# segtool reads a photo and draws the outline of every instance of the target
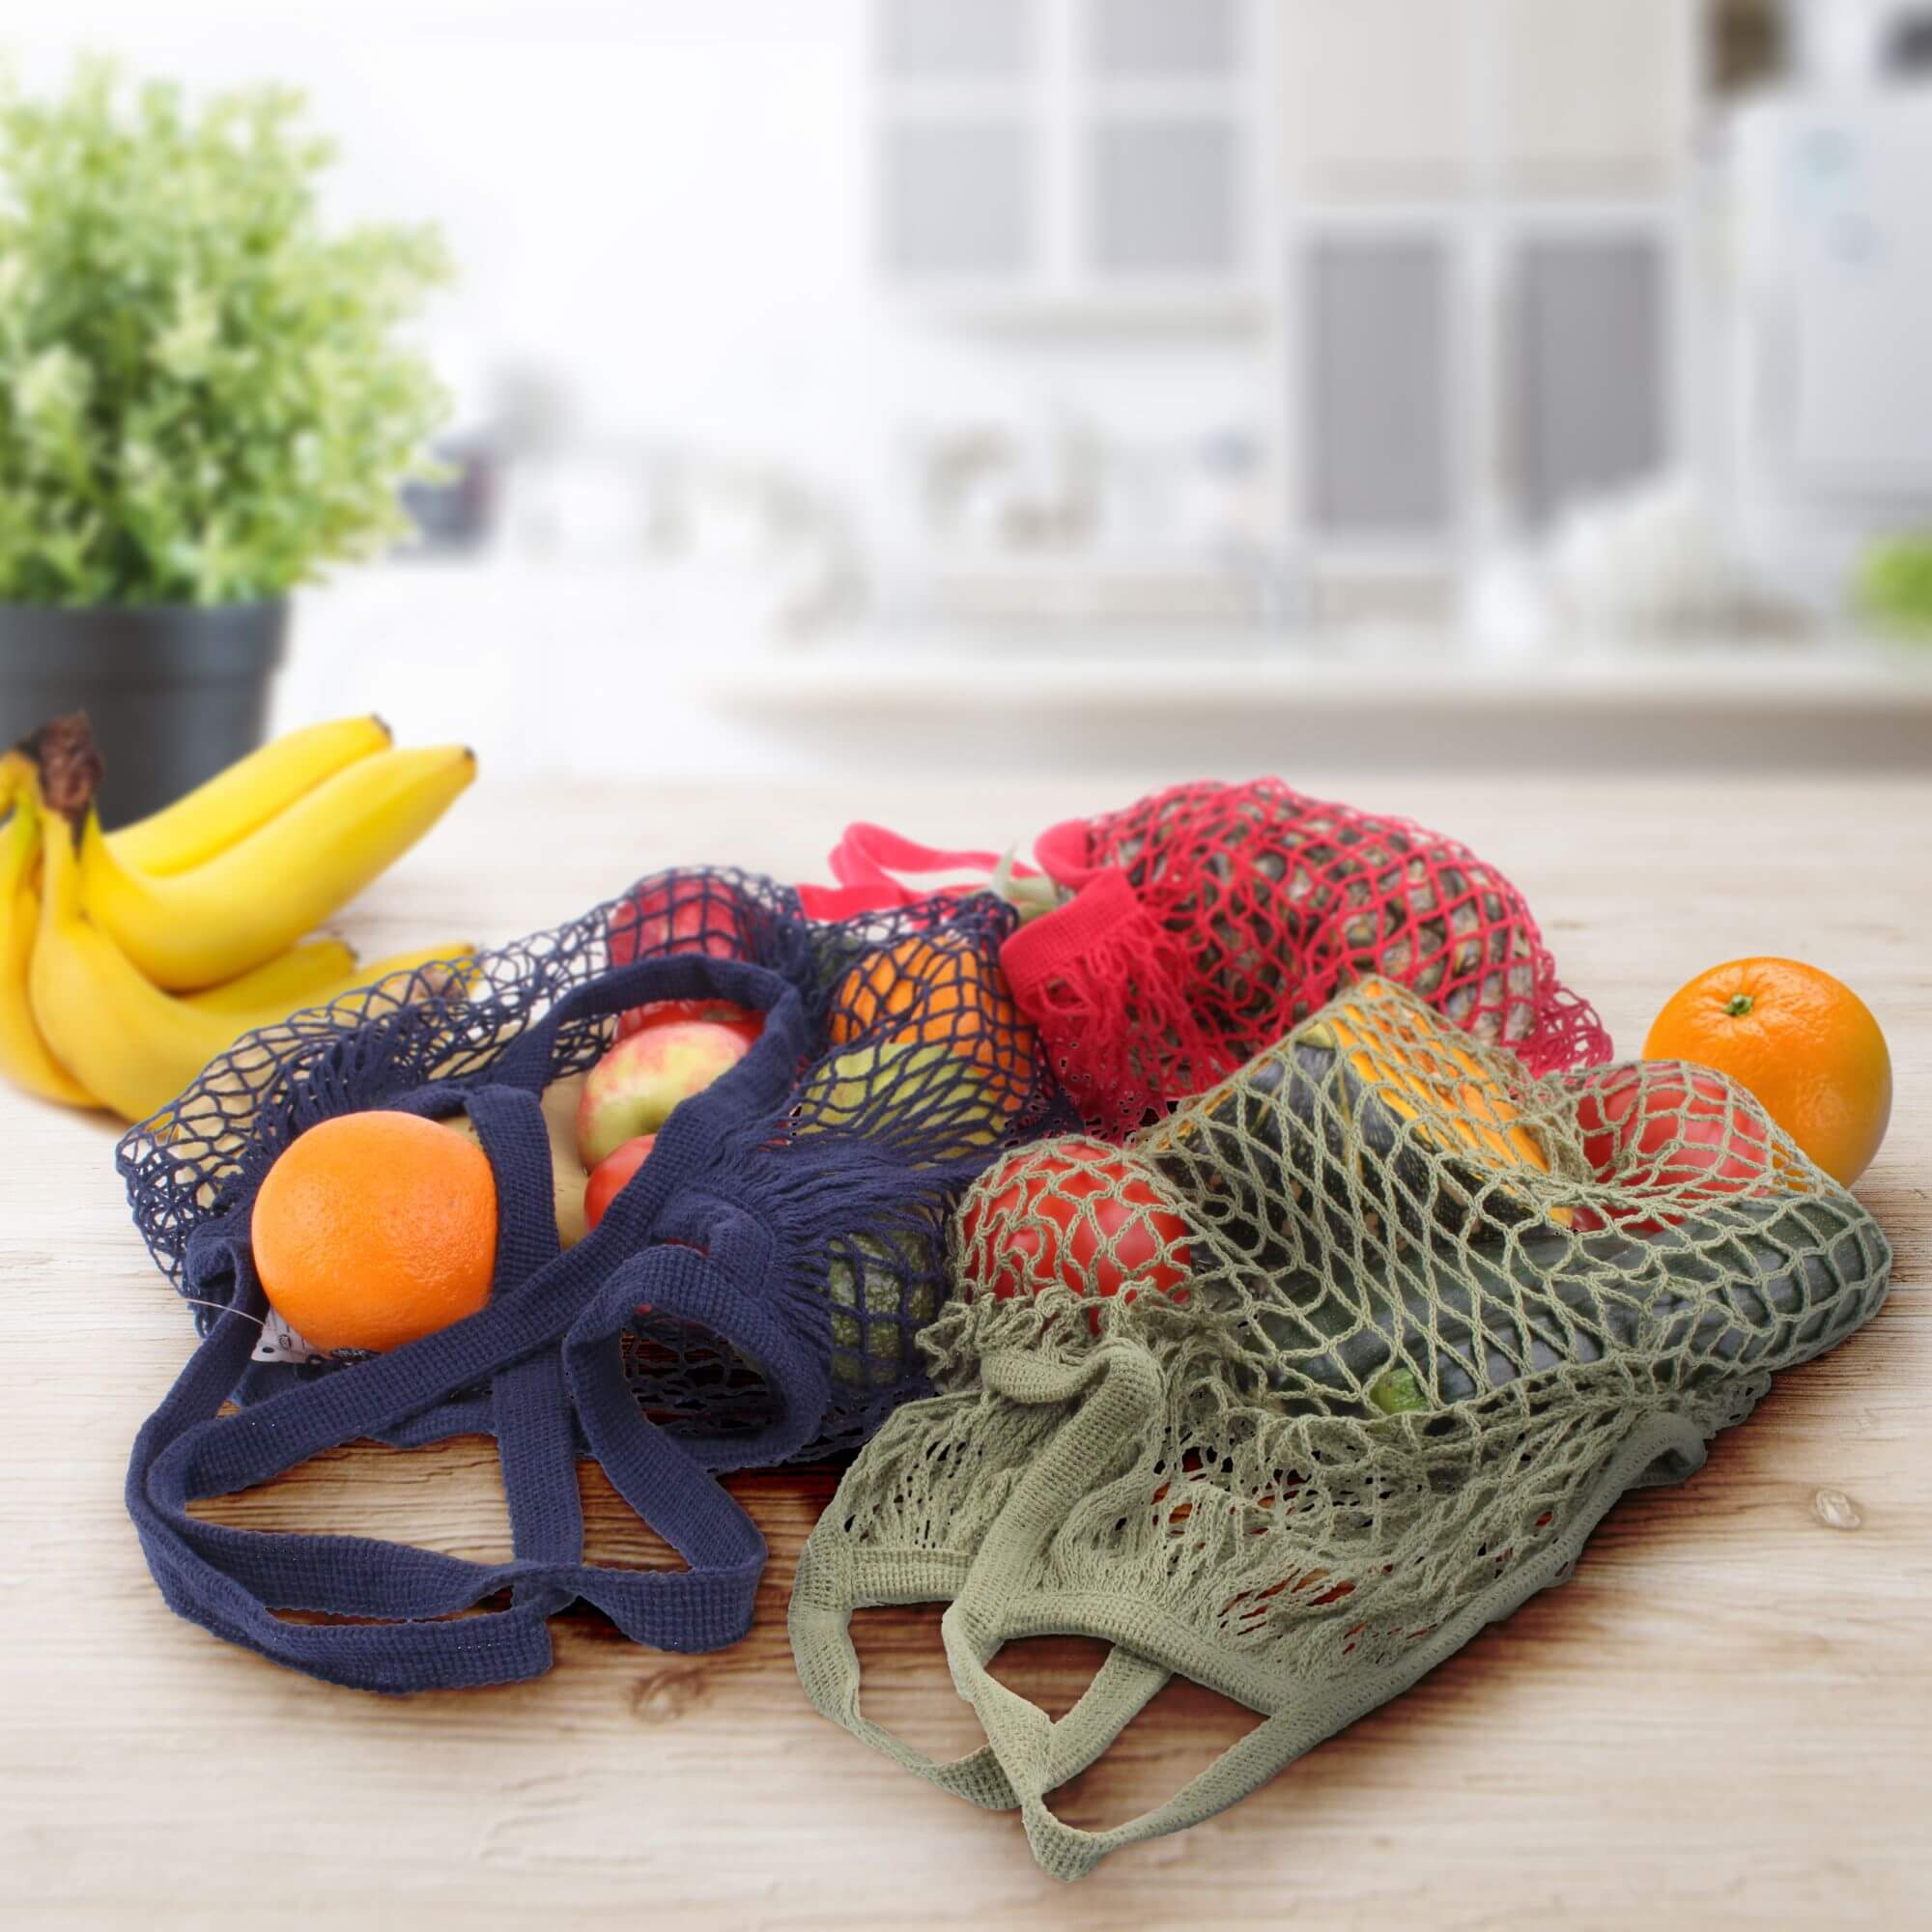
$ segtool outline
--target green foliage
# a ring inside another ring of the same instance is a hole
[[[1897,537],[1872,544],[1861,562],[1858,592],[1861,607],[1874,621],[1889,629],[1922,639],[1932,639],[1932,535]]]
[[[172,85],[149,84],[128,98],[106,67],[90,65],[55,102],[0,94],[0,601],[68,604],[241,601],[279,595],[328,560],[377,553],[407,527],[395,496],[402,479],[426,472],[423,441],[446,412],[443,394],[424,361],[402,346],[397,330],[448,270],[433,231],[368,226],[331,235],[322,228],[316,191],[333,150],[301,127],[301,98],[276,89],[214,98],[196,111]]]

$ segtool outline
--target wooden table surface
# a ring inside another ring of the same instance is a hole
[[[1546,783],[1384,778],[1326,789],[1453,830],[1512,874],[1540,912],[1563,968],[1633,1051],[1661,998],[1697,968],[1747,952],[1790,952],[1840,973],[1873,1005],[1892,1042],[1899,1092],[1889,1139],[1861,1189],[1896,1244],[1894,1294],[1875,1321],[1832,1355],[1788,1377],[1686,1488],[1635,1494],[1612,1511],[1569,1585],[1539,1598],[1422,1683],[1205,1828],[1121,1855],[1073,1889],[1039,1873],[1012,1818],[977,1812],[913,1779],[810,1712],[792,1674],[783,1613],[796,1550],[835,1479],[817,1469],[732,1479],[773,1549],[755,1631],[734,1651],[690,1659],[642,1652],[582,1610],[555,1622],[556,1667],[527,1686],[388,1701],[310,1681],[225,1645],[168,1613],[150,1580],[120,1497],[128,1444],[191,1348],[187,1316],[139,1248],[110,1166],[111,1128],[0,1094],[0,1921],[39,1925],[706,1926],[729,1928],[1299,1924],[1372,1927],[1925,1923],[1932,1752],[1932,1334],[1924,1305],[1932,1164],[1932,783]],[[368,955],[454,933],[493,942],[557,921],[660,864],[715,859],[810,877],[850,805],[945,842],[1000,843],[1147,783],[873,785],[851,774],[836,784],[529,791],[484,784],[343,923]],[[477,1557],[508,1554],[500,1484],[481,1443],[416,1452],[341,1450],[219,1510],[236,1523],[364,1530]],[[1176,1685],[1063,1800],[1076,1823],[1108,1824],[1163,1796],[1246,1727],[1247,1716],[1209,1693]],[[945,1676],[934,1612],[897,1609],[860,1619],[872,1714],[930,1749],[964,1749],[977,1733]],[[1043,1639],[1009,1651],[1002,1673],[1055,1710],[1071,1702],[1099,1647]],[[645,1558],[652,1543],[586,1470],[592,1558]],[[1828,1488],[1851,1497],[1859,1526],[1829,1526],[1816,1504]]]

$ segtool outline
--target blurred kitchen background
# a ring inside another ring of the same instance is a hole
[[[416,497],[417,542],[300,596],[277,722],[378,707],[411,739],[469,737],[494,773],[1146,767],[1151,777],[1210,769],[1925,766],[1932,752],[1932,648],[1867,623],[1851,587],[1873,539],[1932,526],[1932,6],[1847,0],[71,0],[0,19],[0,40],[27,85],[58,87],[82,50],[201,87],[277,78],[300,86],[342,147],[340,213],[440,222],[462,270],[426,338],[456,397],[447,485]]]

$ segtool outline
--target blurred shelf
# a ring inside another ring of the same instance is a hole
[[[379,566],[302,598],[275,709],[281,725],[375,707],[410,738],[470,742],[496,773],[739,772],[1129,769],[1161,775],[1386,770],[1864,773],[1932,770],[1932,653],[1849,637],[1772,643],[1715,638],[1672,648],[1573,645],[1512,658],[1446,631],[1394,624],[1291,633],[1216,622],[1126,626],[1012,623],[875,631],[843,640],[785,645],[771,640],[772,597],[753,571],[710,570],[701,583],[627,559],[541,560],[501,556]]]
[[[1601,649],[1510,659],[1440,641],[1261,639],[1236,646],[1222,635],[1168,636],[1142,655],[1122,638],[1026,650],[1009,638],[968,654],[957,643],[761,657],[689,687],[693,701],[778,754],[820,768],[900,766],[1015,773],[1111,768],[1169,776],[1416,771],[1540,774],[1555,784],[1585,772],[1636,778],[1772,771],[1799,780],[1835,775],[1922,774],[1932,767],[1932,654],[1919,658],[1861,643],[1772,648],[1737,643],[1673,650]]]
[[[1850,640],[1777,646],[1738,641],[1662,648],[1576,649],[1509,658],[1451,643],[1398,643],[1366,638],[1291,642],[1268,635],[1234,647],[1225,635],[1167,639],[1155,653],[1116,638],[1044,650],[1003,638],[980,639],[973,650],[923,644],[762,655],[756,678],[736,675],[695,687],[724,709],[796,719],[814,714],[1082,709],[1132,714],[1357,713],[1391,702],[1406,710],[1540,712],[1581,705],[1695,710],[1704,715],[1882,711],[1932,719],[1932,651],[1920,654]]]
[[[967,329],[993,336],[1038,337],[1146,336],[1262,336],[1274,312],[1263,292],[1246,286],[1205,289],[1144,284],[1083,292],[1021,292],[965,283],[911,290],[896,287],[887,293],[895,314],[921,327]]]

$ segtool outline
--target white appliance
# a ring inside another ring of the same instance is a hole
[[[1737,258],[1731,480],[1748,559],[1776,585],[1827,611],[1838,609],[1859,551],[1873,534],[1932,525],[1932,79],[1887,73],[1883,59],[1915,10],[1856,4],[1808,10],[1810,75],[1796,88],[1759,97],[1737,110],[1730,132],[1729,172]]]

